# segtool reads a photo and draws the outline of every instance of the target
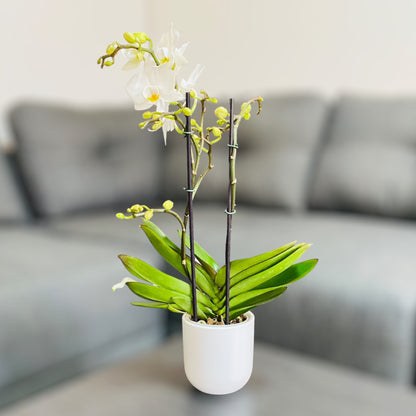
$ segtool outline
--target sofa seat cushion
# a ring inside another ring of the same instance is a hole
[[[137,127],[141,116],[133,110],[125,109],[104,109],[90,110],[35,103],[17,105],[10,113],[10,119],[17,143],[17,154],[20,166],[20,172],[31,194],[35,212],[41,216],[60,215],[97,207],[118,207],[133,198],[154,198],[159,187],[160,148],[164,144],[159,132],[152,134]]]
[[[346,210],[364,213],[409,218],[416,218],[416,100],[408,98],[396,99],[362,98],[346,96],[340,99],[335,109],[332,124],[329,130],[328,142],[322,152],[311,192],[311,205],[316,208],[335,210]]]
[[[0,368],[0,405],[102,364],[130,355],[157,342],[164,332],[164,311],[137,308],[128,304],[136,298],[129,290],[112,292],[111,287],[128,274],[122,267],[115,255],[113,247],[98,241],[94,244],[68,237],[67,238],[38,229],[25,227],[1,231],[0,236],[2,255],[0,282],[0,349],[1,353]]]
[[[2,225],[24,221],[26,216],[26,210],[18,188],[16,179],[13,175],[13,173],[8,155],[4,154],[0,151],[0,222]]]

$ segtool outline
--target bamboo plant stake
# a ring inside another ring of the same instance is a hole
[[[191,127],[190,116],[186,116],[186,127],[185,131],[187,155],[187,202],[189,218],[189,229],[190,251],[191,278],[192,288],[192,294],[193,320],[198,321],[197,310],[197,295],[196,288],[195,265],[194,238],[193,204],[193,192],[194,192],[192,180],[192,165],[191,142]],[[190,93],[186,92],[186,107],[190,108]]]
[[[228,145],[229,149],[229,175],[228,198],[228,203],[226,212],[227,216],[227,222],[226,245],[225,251],[226,255],[226,297],[225,320],[225,324],[229,325],[229,314],[230,292],[230,273],[231,243],[232,221],[232,217],[235,213],[236,193],[236,184],[237,182],[235,170],[235,161],[237,153],[238,145],[235,139],[234,128],[234,118],[233,99],[230,99],[230,120],[229,141]]]

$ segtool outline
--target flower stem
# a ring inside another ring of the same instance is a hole
[[[235,211],[236,191],[236,185],[235,162],[237,151],[237,143],[234,126],[234,118],[233,99],[230,99],[230,114],[229,147],[229,175],[228,198],[227,211],[226,209],[227,217],[227,222],[226,245],[225,249],[226,277],[226,290],[225,297],[226,295],[225,310],[225,324],[229,325],[229,314],[230,292],[230,273],[231,243],[232,221],[232,217]]]
[[[189,216],[189,229],[190,251],[191,276],[192,290],[193,321],[198,321],[197,310],[197,296],[196,287],[195,264],[194,241],[193,205],[193,172],[191,148],[191,123],[190,116],[186,116],[186,128],[185,132],[187,153],[187,199],[188,197],[187,208]],[[189,107],[190,103],[190,95],[188,91],[186,94],[186,106]]]

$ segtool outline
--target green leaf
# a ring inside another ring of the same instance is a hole
[[[274,264],[273,262],[278,260],[273,260],[281,254],[295,246],[296,242],[292,242],[276,249],[250,258],[235,260],[230,263],[230,278],[235,281],[235,283],[251,275],[258,273]],[[225,285],[226,275],[226,267],[224,266],[217,272],[216,283],[219,287],[223,287]]]
[[[186,298],[180,297],[173,297],[172,300],[174,303],[174,307],[176,306],[187,313],[192,316],[193,314],[193,306],[191,300]],[[197,310],[198,319],[207,319],[208,316],[209,315],[213,315],[213,314],[210,310],[208,314],[208,315],[199,307],[201,305],[198,305]]]
[[[146,221],[141,227],[153,246],[164,259],[178,271],[188,277],[188,276],[182,263],[180,250],[156,225],[149,221]],[[198,287],[212,298],[217,298],[219,290],[200,264],[196,263],[195,268],[196,282]],[[189,271],[190,265],[190,260],[187,256],[187,266]]]
[[[262,304],[269,301],[282,294],[288,287],[282,287],[276,288],[272,287],[274,288],[258,289],[249,291],[241,294],[237,296],[230,300],[230,309],[238,309],[242,307],[251,306]]]
[[[171,299],[175,296],[178,296],[178,293],[164,288],[151,285],[143,283],[135,282],[128,282],[127,285],[132,292],[137,295],[145,299],[159,302],[168,303],[172,303]]]
[[[190,284],[160,271],[141,260],[127,255],[119,255],[119,257],[126,269],[135,276],[145,281],[169,290],[173,293],[181,294],[190,297],[192,294],[192,288]],[[214,307],[211,301],[202,293],[198,290],[197,295],[197,300],[209,307]]]
[[[273,266],[259,273],[249,277],[241,281],[235,285],[230,289],[230,299],[240,294],[251,290],[268,281],[272,278],[281,273],[290,267],[294,262],[298,260],[301,256],[311,245],[302,244],[294,252]]]
[[[213,258],[196,242],[194,242],[195,255],[201,264],[213,280],[218,272],[219,267]],[[185,238],[186,247],[190,248],[190,240],[188,235],[186,235]],[[183,232],[179,230],[179,235],[181,239],[182,233]]]
[[[247,307],[245,307],[238,309],[230,311],[230,315],[229,316],[230,320],[232,320],[244,314],[245,313],[250,311],[253,307],[251,306]]]
[[[237,306],[231,309],[230,310],[230,318],[231,320],[255,308],[256,307],[266,303],[272,300],[281,295],[286,291],[287,287],[280,287],[278,288],[273,288],[271,291],[270,289],[266,292],[260,293],[260,291],[253,291],[253,295],[250,300],[248,299]]]
[[[293,265],[283,272],[270,279],[266,282],[256,287],[256,289],[270,288],[271,287],[285,286],[299,280],[305,276],[313,270],[317,263],[319,259],[311,259]]]
[[[168,304],[160,302],[155,302],[151,301],[153,302],[131,302],[132,305],[135,306],[153,308],[168,309]]]

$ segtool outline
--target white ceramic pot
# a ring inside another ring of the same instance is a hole
[[[184,364],[186,376],[192,385],[199,390],[207,394],[222,395],[232,393],[242,388],[250,378],[253,366],[254,330],[255,315],[249,311],[246,315],[247,319],[242,323],[227,325],[212,325],[202,324],[192,321],[190,315],[184,314],[182,318]]]

